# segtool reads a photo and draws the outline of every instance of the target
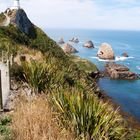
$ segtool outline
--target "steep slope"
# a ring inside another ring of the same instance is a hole
[[[111,105],[105,104],[99,100],[98,96],[100,92],[97,87],[96,80],[91,78],[88,73],[93,71],[97,71],[96,66],[91,64],[87,65],[85,60],[81,61],[75,57],[70,56],[66,55],[57,43],[50,38],[39,28],[34,25],[28,18],[25,12],[21,9],[17,10],[13,10],[7,9],[0,17],[0,50],[6,51],[9,55],[14,54],[15,62],[11,70],[12,75],[16,80],[23,81],[28,84],[31,89],[32,93],[38,94],[43,93],[47,94],[50,93],[48,103],[52,105],[54,111],[55,111],[59,114],[56,118],[62,120],[61,125],[75,134],[75,137],[81,137],[84,139],[96,139],[94,140],[103,139],[121,139],[125,137],[124,131],[128,131],[125,129],[124,120],[118,112],[113,109]],[[88,66],[87,71],[84,69]],[[10,24],[3,24],[8,22]],[[21,63],[23,59],[25,62]],[[71,126],[69,130],[69,126]]]
[[[95,84],[94,82],[91,81],[84,71],[78,69],[78,68],[77,64],[73,62],[70,56],[65,55],[65,54],[61,48],[57,45],[57,43],[50,38],[40,29],[33,24],[31,22],[28,18],[26,14],[23,9],[15,10],[11,10],[7,9],[5,13],[10,19],[10,22],[8,26],[1,26],[0,31],[0,49],[2,49],[9,52],[15,55],[23,53],[25,48],[35,49],[40,51],[44,54],[46,61],[53,62],[51,63],[56,63],[57,69],[63,72],[63,79],[65,79],[70,82],[71,81],[73,81],[73,83],[77,83],[79,80],[84,78],[87,83],[90,81],[91,86],[93,86],[93,82]],[[24,46],[21,50],[20,46]]]

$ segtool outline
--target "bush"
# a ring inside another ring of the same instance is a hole
[[[46,64],[44,63],[36,62],[33,60],[30,62],[23,62],[22,64],[23,70],[23,74],[26,81],[33,90],[33,92],[37,93],[44,92],[46,88],[46,86],[49,81],[49,75],[46,68]]]
[[[3,140],[11,140],[12,136],[12,132],[10,128],[8,127],[10,123],[11,125],[12,120],[11,117],[7,116],[3,117],[1,117],[0,120],[0,139]]]
[[[108,105],[101,102],[92,95],[87,93],[85,96],[83,93],[74,92],[68,93],[60,92],[53,95],[53,102],[54,106],[61,115],[62,124],[67,128],[70,129],[75,132],[78,137],[82,137],[83,139],[102,140],[104,139],[109,140],[122,140],[124,137],[126,133],[125,132],[125,128],[123,124],[123,120],[121,116],[119,115],[118,110],[114,111],[113,108]]]
[[[11,66],[13,67],[10,67],[10,73],[11,77],[14,77],[17,81],[24,80],[23,72],[23,68],[19,65],[15,63]]]

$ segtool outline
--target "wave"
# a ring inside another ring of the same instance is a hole
[[[140,66],[136,66],[137,69],[140,70]]]
[[[134,57],[128,57],[118,56],[114,58],[116,59],[114,60],[110,60],[106,59],[108,60],[101,59],[98,57],[92,57],[90,58],[97,59],[98,61],[107,62],[111,62],[124,61],[128,59],[134,59]]]
[[[134,59],[134,57],[127,57],[121,56],[117,56],[115,59],[115,61],[124,61],[128,59]]]

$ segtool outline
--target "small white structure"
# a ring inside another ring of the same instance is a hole
[[[20,9],[20,0],[12,0],[14,1],[13,6],[9,9]]]

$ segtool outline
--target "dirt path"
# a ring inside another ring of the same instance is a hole
[[[6,15],[8,14],[3,14],[6,16],[6,20],[4,21],[3,26],[8,26],[10,23],[10,18]]]

